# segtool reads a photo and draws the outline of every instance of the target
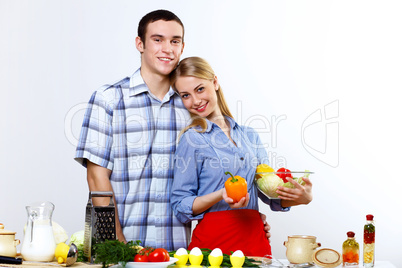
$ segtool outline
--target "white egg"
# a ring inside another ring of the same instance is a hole
[[[210,254],[211,256],[218,257],[223,255],[221,249],[219,248],[215,248]]]
[[[240,250],[235,251],[232,255],[232,256],[239,257],[244,257],[244,255],[242,251]]]
[[[184,248],[180,248],[176,251],[176,255],[180,256],[183,255],[187,255],[188,253],[186,249]]]
[[[195,247],[190,251],[190,255],[198,256],[202,255],[202,254],[201,250],[197,247]]]

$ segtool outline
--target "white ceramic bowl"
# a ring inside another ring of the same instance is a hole
[[[179,260],[176,258],[170,257],[170,260],[166,262],[127,262],[125,267],[128,268],[165,268]],[[116,268],[122,267],[124,266],[121,265],[117,266],[112,266]]]

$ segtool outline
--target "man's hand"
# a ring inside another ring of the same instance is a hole
[[[111,170],[108,169],[95,164],[87,160],[87,178],[88,186],[90,191],[109,191],[113,192],[113,189],[111,185],[110,180]],[[116,205],[116,201],[113,195],[115,207],[115,222],[117,239],[122,242],[127,243],[121,227],[118,215],[119,215]],[[110,201],[110,197],[96,197],[93,201],[95,205],[108,205]]]
[[[261,213],[260,212],[260,216],[262,221],[264,225],[264,231],[266,232],[266,236],[268,239],[269,240],[271,236],[270,231],[271,227],[270,226],[267,222],[266,219],[266,215]]]

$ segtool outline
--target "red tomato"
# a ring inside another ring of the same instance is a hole
[[[148,256],[146,255],[136,254],[134,258],[134,262],[148,262]]]
[[[170,256],[167,250],[162,248],[163,249],[161,249],[163,253],[165,256],[165,261],[169,261],[170,260]]]
[[[169,256],[166,250],[162,248],[157,248],[149,254],[148,258],[150,262],[163,262],[168,261],[167,257],[166,256],[166,252],[168,257]]]
[[[151,247],[145,247],[141,249],[141,250],[137,253],[141,255],[145,255],[147,256],[152,252],[155,250]]]
[[[277,172],[282,172],[277,174],[281,179],[282,179],[284,183],[288,182],[287,178],[289,177],[292,178],[294,177],[292,176],[290,170],[282,167],[277,170]]]

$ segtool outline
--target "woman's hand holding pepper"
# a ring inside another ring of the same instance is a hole
[[[226,203],[228,203],[231,208],[238,208],[245,207],[248,205],[250,197],[248,192],[247,195],[239,200],[239,202],[235,203],[234,202],[232,198],[228,197],[225,187],[224,189],[223,187],[222,192],[222,197]]]

